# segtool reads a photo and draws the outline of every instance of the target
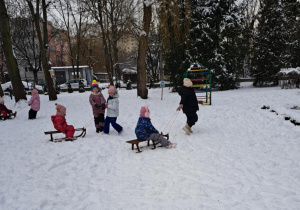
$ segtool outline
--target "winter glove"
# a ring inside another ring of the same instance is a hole
[[[95,104],[94,106],[95,108],[99,108],[101,107],[97,104]]]
[[[107,108],[105,106],[105,104],[101,104],[101,108],[103,109]]]
[[[183,108],[183,104],[180,104],[178,108],[177,107],[176,111],[179,111]]]
[[[105,104],[105,108],[108,108],[108,104]]]

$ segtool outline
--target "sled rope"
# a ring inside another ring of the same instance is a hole
[[[164,131],[168,126],[170,123],[170,126],[168,130],[169,131],[165,133],[169,133],[178,115],[179,111],[176,111],[172,116],[162,131]]]
[[[91,123],[94,118],[91,118],[89,121],[83,128],[87,128]]]

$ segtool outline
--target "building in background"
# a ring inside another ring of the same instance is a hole
[[[59,84],[62,84],[69,81],[69,80],[78,78],[80,79],[82,78],[87,80],[87,84],[89,87],[92,83],[93,77],[93,70],[87,65],[83,65],[85,66],[79,66],[78,69],[78,76],[77,74],[77,70],[76,66],[74,72],[72,66],[53,67],[51,69],[52,72],[53,70],[52,77],[55,83],[57,80]]]

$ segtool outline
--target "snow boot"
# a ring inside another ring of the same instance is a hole
[[[177,144],[175,143],[171,143],[171,141],[167,147],[168,149],[172,149],[176,148]]]
[[[190,135],[191,131],[190,133],[190,128],[188,124],[186,124],[185,127],[181,128],[187,133],[185,134]]]

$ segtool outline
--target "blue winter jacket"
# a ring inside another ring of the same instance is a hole
[[[141,140],[145,140],[149,138],[152,133],[159,133],[152,124],[150,118],[141,117],[140,116],[135,129],[135,132],[137,139]]]

